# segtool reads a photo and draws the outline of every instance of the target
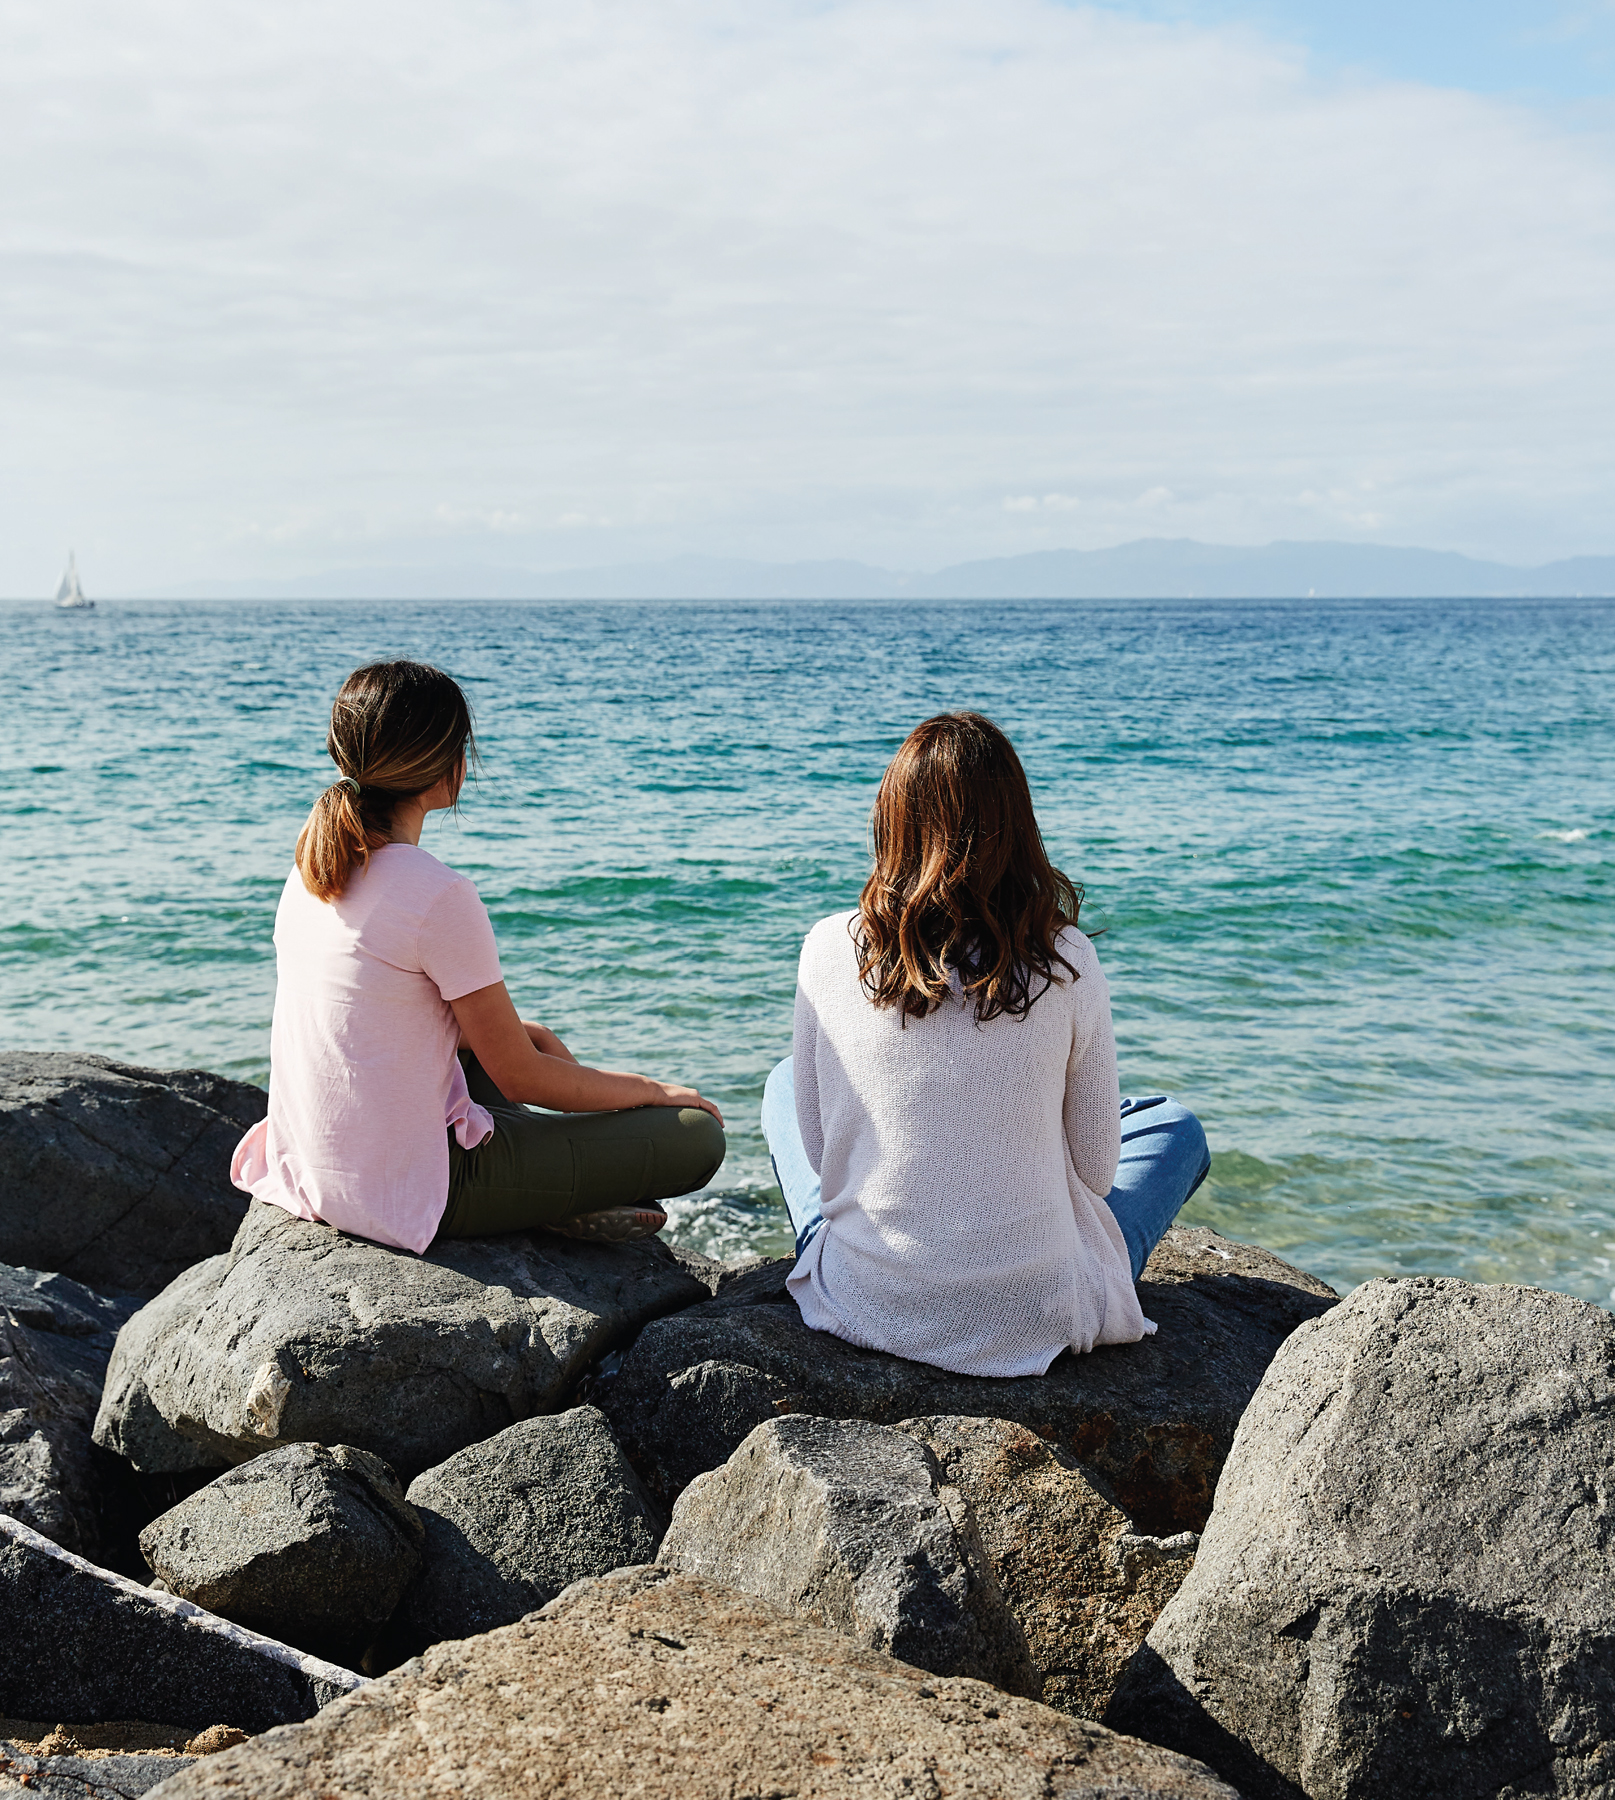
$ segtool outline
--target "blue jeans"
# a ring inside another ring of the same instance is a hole
[[[1209,1171],[1210,1156],[1202,1126],[1193,1114],[1169,1096],[1121,1099],[1121,1152],[1114,1185],[1106,1199],[1127,1243],[1133,1279],[1137,1281],[1152,1250]],[[768,1077],[762,1102],[761,1121],[773,1166],[794,1229],[799,1256],[823,1224],[820,1178],[810,1165],[797,1122],[792,1061],[788,1056]]]

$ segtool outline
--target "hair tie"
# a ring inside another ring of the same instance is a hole
[[[333,787],[347,787],[357,798],[362,794],[361,785],[357,779],[349,775],[343,774],[333,783]]]

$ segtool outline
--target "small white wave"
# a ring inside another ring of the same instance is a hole
[[[1539,834],[1539,838],[1565,843],[1574,843],[1586,840],[1590,834],[1587,828],[1569,828],[1571,829],[1546,831]]]

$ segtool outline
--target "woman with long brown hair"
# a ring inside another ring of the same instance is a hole
[[[400,659],[362,667],[348,677],[334,703],[326,746],[339,776],[318,798],[300,837],[276,915],[277,987],[272,1029],[268,1117],[244,1137],[231,1164],[234,1183],[260,1200],[373,1241],[421,1252],[437,1237],[473,1237],[534,1227],[611,1242],[647,1235],[667,1222],[659,1201],[704,1186],[724,1160],[725,1144],[719,1109],[691,1087],[581,1066],[553,1031],[518,1016],[503,979],[491,922],[473,884],[419,847],[426,815],[456,806],[475,747],[469,706],[456,682],[434,667]]]
[[[1063,1350],[1134,1341],[1152,1331],[1133,1287],[1149,1253],[1210,1167],[1204,1134],[1192,1114],[1169,1098],[1121,1099],[1107,985],[1092,944],[1077,926],[1081,892],[1047,858],[1022,765],[1007,737],[986,717],[968,711],[931,718],[912,731],[884,774],[873,812],[874,867],[854,912],[825,918],[807,935],[799,966],[793,1052],[766,1084],[762,1123],[797,1237],[798,1263],[788,1282],[807,1324],[854,1342],[967,1374],[1040,1375]]]

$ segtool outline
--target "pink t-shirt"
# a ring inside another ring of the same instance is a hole
[[[295,867],[287,879],[276,915],[277,988],[273,1019],[268,1117],[245,1135],[232,1159],[231,1180],[258,1199],[373,1241],[421,1252],[432,1242],[447,1202],[449,1164],[446,1126],[467,1149],[492,1135],[492,1116],[470,1100],[457,1056],[458,1028],[450,1001],[502,980],[491,922],[473,884],[415,845],[389,844],[374,852],[338,898],[326,904],[309,893]]]

